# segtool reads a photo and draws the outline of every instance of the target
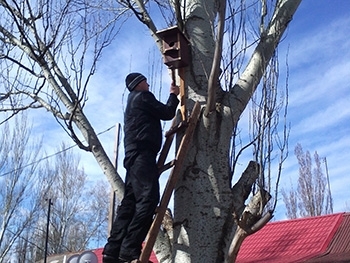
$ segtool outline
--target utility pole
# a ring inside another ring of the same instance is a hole
[[[115,216],[115,209],[116,197],[115,193],[112,188],[111,194],[111,198],[109,211],[108,222],[108,235],[109,237],[110,233],[113,223]],[[114,153],[114,161],[113,163],[116,170],[117,170],[118,166],[119,145],[120,143],[120,133],[121,127],[120,123],[117,123],[116,126],[115,142]]]
[[[47,217],[46,234],[45,244],[44,259],[44,263],[48,262],[47,261],[47,256],[48,244],[49,228],[50,216],[51,206],[53,203],[52,204],[51,199],[48,199],[48,212]]]
[[[325,164],[327,180],[328,188],[328,198],[327,202],[329,205],[330,211],[332,215],[333,213],[333,202],[331,193],[330,184],[328,169],[327,160],[325,156],[323,159]]]

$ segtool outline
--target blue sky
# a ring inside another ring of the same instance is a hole
[[[289,141],[290,153],[281,182],[281,187],[288,188],[292,180],[295,188],[298,172],[298,164],[293,152],[295,145],[299,142],[303,147],[304,151],[308,150],[312,155],[316,150],[319,156],[327,159],[328,170],[333,200],[334,212],[339,212],[350,209],[350,192],[348,188],[350,184],[350,111],[349,107],[350,103],[350,41],[348,37],[350,32],[350,2],[345,0],[326,1],[304,0],[291,23],[284,40],[279,47],[280,58],[288,47],[289,49],[289,99],[288,118],[291,123],[291,129]],[[283,204],[281,201],[276,214],[277,219],[284,217]]]
[[[326,157],[327,161],[335,213],[350,209],[350,193],[348,188],[350,184],[350,71],[350,0],[303,0],[279,47],[281,86],[285,70],[284,65],[288,49],[289,79],[289,97],[288,120],[291,124],[291,128],[289,140],[289,157],[285,163],[280,186],[287,189],[292,182],[296,186],[298,174],[298,164],[293,152],[295,145],[299,143],[312,154],[317,151],[320,157]],[[152,39],[144,26],[137,22],[124,28],[114,44],[106,51],[101,60],[96,74],[90,84],[88,94],[89,100],[86,106],[85,111],[94,128],[97,133],[102,132],[116,124],[123,122],[123,102],[128,93],[125,89],[124,78],[131,71],[139,71],[148,76],[153,85],[157,87],[157,95],[163,98],[167,94],[170,78]],[[45,148],[48,154],[55,152],[62,139],[68,145],[72,145],[71,141],[48,113],[43,111],[36,111],[31,114],[35,130],[42,131]],[[107,180],[91,155],[79,150],[75,146],[75,151],[81,155],[81,164],[92,180]],[[113,157],[115,131],[112,129],[99,136],[108,154]],[[284,206],[280,196],[280,200],[276,210],[275,220],[285,219]],[[123,176],[124,170],[121,165],[123,153],[121,148],[118,172]],[[156,62],[151,68],[149,64],[154,58]],[[162,83],[161,96],[158,92],[161,81]],[[164,185],[165,177],[160,181]],[[165,25],[158,25],[161,30]]]

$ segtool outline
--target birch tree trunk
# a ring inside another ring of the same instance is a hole
[[[220,91],[223,95],[216,98],[216,109],[207,116],[202,115],[192,145],[182,177],[175,190],[174,225],[174,240],[173,261],[185,263],[216,262],[224,262],[231,241],[235,232],[234,220],[232,214],[244,206],[245,199],[234,197],[238,193],[248,192],[245,184],[231,187],[230,167],[228,158],[230,141],[233,129],[259,83],[262,76],[287,26],[301,1],[302,0],[284,0],[278,2],[273,16],[265,32],[262,36],[246,68],[238,81],[228,92]],[[217,5],[204,0],[187,1],[187,9],[191,11],[186,14],[185,26],[191,42],[192,54],[192,64],[186,70],[186,84],[188,91],[188,103],[189,109],[194,101],[200,101],[204,107],[207,96],[207,87],[214,50],[214,41],[212,24],[215,17]],[[254,173],[247,173],[247,177],[255,177]]]

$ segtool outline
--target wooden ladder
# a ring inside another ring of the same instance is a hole
[[[166,134],[166,140],[164,144],[157,163],[160,175],[164,171],[172,167],[170,174],[158,207],[152,224],[149,230],[146,241],[139,259],[140,263],[148,263],[152,251],[164,216],[170,200],[173,191],[182,169],[184,160],[189,148],[200,113],[200,106],[198,102],[196,102],[188,120],[181,122],[177,125],[172,127]],[[182,127],[187,127],[178,149],[175,159],[167,164],[164,164],[172,143],[175,133],[179,131]]]

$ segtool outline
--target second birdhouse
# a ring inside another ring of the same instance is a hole
[[[162,40],[163,52],[163,56],[164,62],[170,69],[175,69],[187,66],[189,63],[189,42],[180,30],[179,30],[177,26],[166,29],[157,32],[157,34]]]

